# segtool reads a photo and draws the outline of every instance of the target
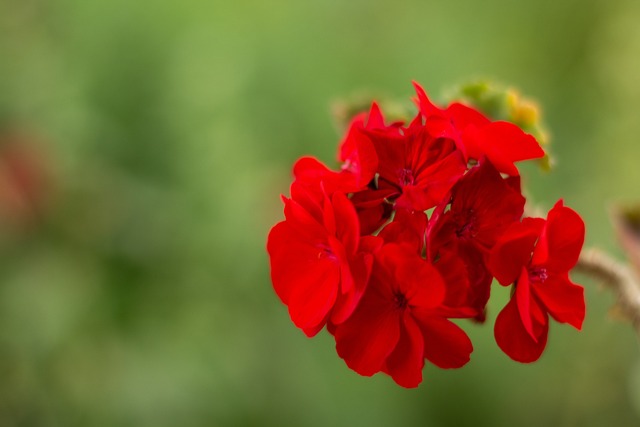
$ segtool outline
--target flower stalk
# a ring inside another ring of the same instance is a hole
[[[617,297],[614,313],[619,314],[629,321],[635,330],[639,339],[640,337],[640,284],[631,267],[620,262],[601,250],[595,248],[591,248],[582,252],[575,269],[579,272],[589,276],[599,281],[613,292]]]

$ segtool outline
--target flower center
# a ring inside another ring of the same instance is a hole
[[[457,222],[458,226],[456,230],[456,237],[461,238],[467,239],[472,238],[477,234],[476,225],[476,216],[473,210],[469,209],[464,213],[460,215]]]
[[[415,183],[415,179],[413,175],[413,171],[408,168],[404,168],[399,171],[399,182],[401,186],[413,185]]]
[[[548,274],[546,268],[542,267],[533,267],[529,269],[529,278],[530,282],[535,283],[542,283],[547,280],[548,276]]]
[[[406,297],[403,293],[399,292],[395,292],[394,294],[394,298],[393,300],[396,308],[401,310],[406,308],[408,304],[408,301]]]
[[[348,159],[350,158],[346,159],[341,167],[341,170],[350,172],[355,173],[357,169],[357,164],[350,159]]]
[[[332,261],[336,261],[338,258],[329,246],[321,244],[322,245],[316,245],[319,250],[317,257],[319,259],[328,259]]]

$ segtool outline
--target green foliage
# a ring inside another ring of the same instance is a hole
[[[328,333],[310,342],[290,324],[287,313],[271,289],[265,245],[268,228],[282,217],[279,194],[288,192],[290,166],[295,158],[312,152],[331,164],[337,135],[331,121],[330,103],[356,91],[384,91],[389,99],[404,99],[412,92],[411,79],[421,82],[430,93],[481,74],[514,86],[539,100],[553,135],[558,168],[546,176],[529,167],[524,178],[531,194],[546,208],[563,194],[568,204],[585,214],[589,243],[614,248],[604,206],[609,199],[637,199],[640,86],[637,82],[640,8],[635,1],[441,2],[268,2],[37,0],[0,1],[0,141],[9,130],[25,135],[44,161],[46,182],[43,200],[9,217],[0,209],[0,426],[143,426],[425,425],[444,426],[635,425],[629,374],[638,354],[631,328],[606,320],[610,299],[587,282],[588,317],[582,334],[558,327],[542,360],[529,367],[510,362],[494,345],[491,328],[463,324],[476,345],[472,364],[459,371],[426,370],[424,386],[414,392],[398,389],[387,377],[361,378],[346,368],[333,350]],[[488,314],[490,323],[507,297],[494,287],[498,298]]]

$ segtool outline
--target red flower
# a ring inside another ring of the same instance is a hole
[[[500,172],[514,176],[519,174],[514,162],[544,157],[544,152],[534,137],[524,132],[517,126],[509,122],[497,121],[493,122],[476,110],[459,103],[452,103],[444,110],[432,104],[421,86],[414,81],[414,86],[418,96],[418,105],[422,114],[426,120],[426,126],[434,136],[450,138],[455,141],[467,161],[471,159],[477,160],[484,156],[488,158]]]
[[[491,284],[493,277],[486,267],[489,253],[502,233],[513,223],[520,220],[523,214],[525,198],[506,181],[488,160],[482,159],[480,165],[471,169],[452,189],[450,204],[448,199],[443,201],[433,214],[429,231],[429,259],[440,261],[435,265],[440,269],[440,264],[449,271],[452,263],[462,263],[468,274],[457,276],[468,285],[449,286],[447,302],[453,306],[473,308],[477,313],[477,320],[484,321],[484,310],[489,297]]]
[[[12,230],[24,230],[38,221],[46,211],[48,198],[51,193],[52,182],[46,153],[34,137],[11,132],[0,133],[0,233],[5,233],[4,226]]]
[[[422,124],[422,118],[419,114],[409,126],[398,132],[393,128],[369,132],[379,160],[378,170],[377,189],[384,191],[385,200],[394,200],[397,208],[425,211],[437,205],[466,170],[466,163],[452,140],[443,138],[434,138]]]
[[[394,208],[424,211],[434,207],[445,196],[452,186],[465,172],[466,165],[461,154],[456,148],[453,141],[441,138],[433,138],[424,128],[420,114],[408,127],[403,127],[403,123],[399,122],[386,125],[378,106],[374,103],[369,113],[366,125],[363,120],[356,120],[352,126],[349,135],[341,147],[340,153],[352,152],[356,141],[361,147],[357,153],[368,153],[364,156],[359,154],[359,158],[372,158],[369,143],[374,147],[376,160],[375,178],[365,188],[341,187],[342,191],[354,192],[351,198],[359,215],[363,234],[371,234],[380,228],[389,218]],[[311,162],[305,159],[304,167],[316,171],[319,167],[310,167]],[[302,176],[295,167],[296,177]],[[373,167],[374,162],[368,161],[368,165]],[[358,183],[363,184],[365,179],[360,179]]]
[[[549,315],[559,322],[570,324],[580,331],[585,314],[585,305],[582,287],[571,282],[568,274],[577,261],[583,244],[585,231],[583,221],[576,212],[566,207],[560,201],[549,211],[547,220],[527,218],[509,228],[493,249],[490,259],[490,268],[500,283],[505,286],[514,283],[515,291],[510,301],[497,317],[494,331],[496,340],[502,350],[514,360],[526,363],[538,360],[546,345],[549,322]]]
[[[301,185],[293,183],[291,193],[291,199],[284,198],[286,220],[275,225],[269,234],[267,247],[270,257],[272,282],[276,293],[288,307],[292,321],[308,335],[313,336],[330,320],[337,325],[350,316],[364,292],[371,269],[372,259],[370,252],[376,249],[375,237],[360,238],[358,220],[354,207],[343,193],[335,192],[330,199],[325,193],[321,198],[316,198],[316,194]]]
[[[340,172],[333,171],[313,157],[303,157],[296,162],[293,169],[296,180],[303,184],[318,189],[318,182],[323,182],[324,190],[330,194],[336,191],[350,193],[364,189],[373,180],[378,164],[378,159],[374,148],[364,129],[376,129],[380,125],[381,115],[375,103],[367,119],[367,115],[361,114],[355,117],[350,124],[347,134],[338,151],[338,159],[341,163]]]
[[[422,380],[422,370],[425,358],[440,368],[457,368],[467,363],[473,348],[468,336],[456,325],[441,315],[439,308],[445,296],[445,285],[435,268],[416,254],[411,246],[388,244],[377,253],[370,284],[357,309],[348,320],[335,328],[336,350],[350,368],[362,375],[369,376],[381,371],[387,373],[400,385],[406,387],[416,387]]]
[[[354,118],[338,150],[339,170],[331,170],[313,157],[300,158],[294,165],[290,199],[284,198],[286,219],[272,227],[267,242],[274,290],[288,309],[293,323],[311,337],[325,326],[335,338],[337,351],[351,369],[366,377],[384,371],[403,387],[416,387],[421,381],[425,359],[442,368],[458,368],[467,363],[473,348],[467,335],[449,318],[470,318],[483,321],[494,275],[502,285],[514,284],[513,297],[496,319],[495,334],[498,345],[512,358],[525,363],[538,359],[546,344],[549,316],[580,329],[585,313],[583,289],[569,280],[568,272],[576,263],[584,238],[584,226],[578,214],[559,203],[548,214],[548,219],[521,219],[524,207],[516,161],[541,157],[544,153],[533,137],[508,122],[493,122],[474,109],[455,102],[443,110],[433,105],[416,83],[420,111],[408,126],[403,122],[387,123],[375,102],[368,113]]]
[[[521,218],[524,210],[525,198],[506,181],[489,161],[481,161],[479,166],[472,168],[457,184],[452,190],[450,200],[444,200],[444,206],[432,220],[436,220],[429,232],[430,241],[438,248],[445,246],[462,245],[466,248],[473,248],[478,251],[487,254],[507,227]],[[450,209],[445,210],[448,204]]]

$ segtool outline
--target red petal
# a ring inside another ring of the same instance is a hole
[[[332,236],[336,236],[336,216],[333,207],[332,203],[327,195],[325,193],[323,201],[323,225],[326,230],[328,235]]]
[[[393,210],[393,206],[385,200],[395,196],[398,191],[394,188],[385,188],[377,190],[367,190],[356,193],[354,193],[350,200],[354,205],[356,209],[360,223],[360,230],[362,235],[371,234],[380,228],[389,218]]]
[[[465,264],[459,255],[458,251],[452,250],[447,251],[438,251],[439,258],[435,266],[440,273],[446,285],[446,296],[444,304],[450,307],[458,307],[466,303],[470,289],[469,273]]]
[[[357,309],[349,319],[335,328],[336,349],[339,355],[351,369],[362,375],[370,376],[381,370],[385,361],[397,345],[400,337],[400,311],[396,310],[384,299],[374,292],[367,292]]]
[[[378,169],[379,176],[393,184],[396,185],[398,171],[406,167],[406,155],[407,138],[403,136],[376,133],[372,133],[370,137],[373,144],[379,160]]]
[[[547,222],[546,231],[546,237],[548,248],[548,254],[549,258],[546,264],[548,269],[554,272],[566,272],[573,268],[577,262],[584,242],[585,232],[585,228],[584,223],[578,214],[571,209],[562,205],[562,199],[549,211]]]
[[[356,149],[356,142],[360,137],[364,128],[364,124],[366,117],[366,113],[360,113],[352,118],[345,136],[339,147],[338,154],[338,160],[342,162],[351,157],[351,153]]]
[[[377,163],[377,159],[374,148],[369,141],[364,141],[369,145],[356,144],[352,146],[352,150],[349,153],[348,163],[343,164],[343,170],[339,172],[333,171],[316,159],[312,157],[303,157],[296,162],[293,169],[293,173],[295,177],[295,182],[317,193],[321,193],[323,188],[326,193],[331,194],[336,191],[351,192],[362,190],[371,180],[375,174],[375,170]]]
[[[290,227],[300,234],[300,238],[311,240],[317,239],[317,236],[326,236],[327,232],[322,224],[318,222],[316,218],[307,210],[301,205],[293,199],[290,199],[285,202],[284,214]]]
[[[287,304],[289,297],[291,280],[288,280],[286,276],[289,271],[286,251],[290,245],[292,233],[288,224],[284,221],[275,225],[269,232],[267,243],[267,250],[270,256],[270,267],[272,283],[277,294],[284,304]]]
[[[468,245],[461,253],[470,279],[468,297],[466,305],[476,310],[479,314],[476,320],[483,322],[485,308],[490,296],[491,286],[493,281],[493,277],[486,266],[486,260],[483,254]],[[465,245],[460,245],[461,248]]]
[[[473,350],[472,343],[464,331],[455,324],[447,319],[431,315],[427,311],[417,310],[412,310],[412,313],[421,329],[425,344],[424,349],[425,356],[430,362],[443,369],[463,367],[470,359],[470,355]]]
[[[472,108],[457,102],[454,102],[447,107],[446,112],[457,128],[462,130],[470,126],[481,127],[490,123],[490,120],[480,112]]]
[[[345,258],[340,264],[340,275],[341,279],[340,288],[340,295],[349,293],[353,290],[355,286],[355,281],[351,269],[351,267]]]
[[[446,287],[444,282],[438,271],[429,262],[420,259],[420,266],[413,269],[409,269],[405,270],[404,274],[408,274],[412,279],[405,276],[404,283],[413,285],[412,289],[407,287],[407,296],[409,303],[412,307],[429,308],[434,308],[440,306],[443,302],[446,295]]]
[[[302,328],[303,333],[308,337],[311,338],[315,336],[319,332],[323,329],[326,323],[326,319],[313,328]]]
[[[383,246],[384,240],[376,236],[364,236],[360,238],[359,251],[368,253],[372,254],[378,251]]]
[[[537,343],[537,338],[533,330],[532,317],[532,312],[531,307],[532,303],[530,285],[527,268],[523,267],[515,289],[515,297],[517,304],[518,310],[520,314],[520,318],[525,329],[532,339]]]
[[[340,276],[339,267],[332,260],[324,259],[308,265],[307,269],[298,276],[298,281],[291,289],[288,303],[290,316],[296,326],[303,329],[314,328],[323,323],[337,299]]]
[[[342,177],[341,174],[331,170],[318,160],[312,157],[302,157],[294,164],[293,171],[295,182],[301,184],[308,189],[311,188],[317,193],[321,193],[321,185],[325,187],[331,193],[340,187],[343,180],[349,177]]]
[[[363,188],[373,179],[377,169],[378,163],[378,158],[373,145],[368,136],[364,131],[364,115],[358,115],[352,121],[346,136],[339,148],[339,160],[343,163],[341,169],[341,175],[347,175],[351,177],[348,180],[352,186],[343,190],[348,192],[355,191]]]
[[[425,91],[417,82],[413,81],[412,83],[416,91],[418,99],[419,108],[422,114],[427,117],[434,115],[443,115],[442,110],[433,104],[429,99]]]
[[[449,217],[447,212],[441,219],[439,226],[431,230],[429,245],[429,257],[437,259],[434,265],[443,276],[446,286],[447,295],[444,303],[447,307],[458,311],[462,309],[461,314],[454,317],[472,317],[476,315],[481,320],[489,297],[493,275],[487,270],[487,256],[477,249],[471,240],[455,238],[454,222],[445,220]],[[471,311],[475,313],[471,316],[462,315]],[[448,315],[444,317],[453,317]]]
[[[377,103],[373,102],[370,110],[368,119],[366,127],[369,129],[385,128],[384,117]]]
[[[333,194],[332,201],[333,209],[335,213],[336,227],[336,235],[344,246],[346,253],[350,256],[354,255],[357,249],[360,236],[360,226],[356,210],[350,200],[342,193],[337,193]]]
[[[434,207],[442,201],[454,185],[464,173],[466,169],[466,164],[463,159],[462,154],[458,151],[454,151],[443,159],[433,164],[429,165],[419,174],[415,185],[410,185],[403,187],[403,194],[396,201],[397,206],[415,210],[427,210]]]
[[[460,131],[454,127],[450,119],[444,116],[434,115],[425,115],[426,119],[424,127],[433,138],[442,138],[449,139],[456,142],[456,145],[464,155],[465,161],[467,160],[467,154],[464,145],[459,143],[460,137]]]
[[[306,275],[320,259],[319,255],[323,250],[316,245],[317,240],[300,239],[300,235],[291,225],[289,221],[283,221],[274,226],[268,236],[267,249],[270,256],[271,276],[274,289],[280,298],[285,304],[289,303],[290,294],[292,289],[299,285]]]
[[[366,253],[359,253],[349,266],[349,274],[352,278],[353,284],[346,294],[339,296],[333,309],[331,316],[331,322],[337,325],[348,319],[356,308],[364,293],[368,283],[371,272],[373,261],[373,255]],[[342,289],[344,293],[346,287],[343,273],[342,284]],[[342,271],[348,270],[346,266],[342,266]]]
[[[424,260],[414,252],[412,245],[387,244],[377,254],[381,271],[383,268],[387,276],[383,278],[379,273],[373,280],[389,282],[386,286],[391,286],[391,296],[395,290],[405,295],[409,305],[413,307],[434,308],[438,306],[443,302],[445,295],[445,285],[438,271],[428,262]]]
[[[528,265],[530,260],[534,245],[544,224],[544,220],[540,219],[525,218],[522,223],[517,223],[509,227],[498,241],[492,250],[489,259],[489,268],[498,281],[505,286],[509,285],[517,279],[521,272],[522,267]]]
[[[537,342],[534,341],[523,325],[517,306],[516,300],[513,297],[499,314],[496,320],[494,331],[495,338],[498,345],[502,350],[506,354],[513,360],[524,363],[529,363],[539,359],[546,345],[548,330],[548,321],[537,328],[541,331],[537,334]]]
[[[313,157],[302,157],[296,161],[293,167],[293,174],[295,178],[305,182],[309,182],[315,180],[319,180],[326,176],[327,174],[333,172],[329,170],[330,169],[317,159]]]
[[[520,220],[524,210],[525,199],[521,194],[510,187],[491,163],[483,157],[479,166],[472,168],[459,182],[452,191],[453,200],[449,216],[449,220],[457,221],[460,228],[460,221],[466,218],[467,223],[472,225],[473,232],[472,237],[467,237],[476,247],[484,252],[489,251],[495,244],[497,240],[511,224]],[[473,211],[473,216],[467,213]]]
[[[497,121],[488,124],[479,129],[477,136],[478,145],[499,171],[511,175],[519,175],[514,163],[518,161],[544,157],[544,152],[534,137],[524,132],[517,126],[511,123],[501,121]]]
[[[446,213],[445,211],[451,201],[451,196],[443,198],[443,199],[435,208],[431,214],[428,224],[427,229],[427,235],[430,240],[434,227],[440,223],[440,218]]]
[[[420,329],[407,310],[402,317],[403,324],[400,329],[400,338],[396,347],[392,353],[388,357],[383,370],[392,377],[394,381],[402,387],[411,388],[417,387],[422,381],[422,370],[424,366],[424,339]]]
[[[385,226],[377,236],[383,238],[385,242],[392,243],[404,243],[412,245],[417,253],[421,254],[425,246],[425,236],[427,225],[427,217],[425,213],[421,211],[411,211],[404,209],[397,209],[393,221]]]
[[[571,283],[568,278],[558,277],[550,277],[542,283],[535,284],[534,290],[553,318],[560,323],[568,323],[580,331],[585,315],[585,307],[584,290],[581,286]]]

